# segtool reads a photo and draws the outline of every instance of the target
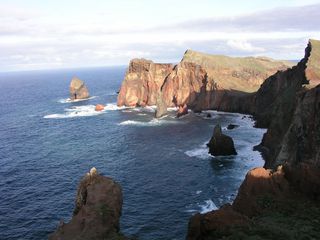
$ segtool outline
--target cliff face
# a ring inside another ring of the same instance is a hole
[[[305,56],[297,65],[285,71],[278,72],[274,75],[268,78],[261,86],[261,87],[255,95],[254,104],[254,115],[257,121],[257,127],[267,127],[268,129],[262,140],[261,146],[263,146],[265,150],[266,162],[265,166],[269,168],[275,167],[284,161],[286,144],[283,142],[286,135],[288,135],[290,130],[290,123],[292,123],[294,115],[297,110],[298,103],[303,101],[302,97],[308,89],[313,88],[318,82],[317,74],[319,73],[314,65],[314,62],[320,62],[320,46],[319,41],[311,40],[310,41],[305,51]],[[308,106],[304,106],[304,111],[311,111],[305,109]],[[281,156],[278,156],[281,150]],[[309,74],[311,72],[314,74]]]
[[[252,238],[267,239],[311,239],[316,237],[320,234],[319,227],[315,222],[320,221],[320,130],[320,97],[319,72],[315,63],[320,63],[320,41],[311,40],[307,46],[305,56],[298,65],[285,71],[278,72],[266,80],[254,96],[254,110],[258,125],[268,126],[268,130],[264,136],[262,146],[268,149],[265,167],[251,170],[247,175],[241,186],[233,204],[224,206],[218,210],[205,214],[197,214],[190,219],[187,239],[248,239]],[[295,226],[305,226],[309,231],[298,231]],[[224,220],[228,216],[233,218],[225,221],[218,221],[221,216]]]
[[[125,239],[119,232],[119,222],[121,214],[122,204],[122,187],[111,179],[98,174],[94,167],[81,181],[78,188],[73,216],[70,222],[66,224],[62,222],[58,228],[49,238],[51,240],[67,240],[76,239],[81,240],[90,239],[94,239],[98,240],[103,239]]]
[[[162,86],[166,77],[172,72],[173,66],[172,64],[156,64],[151,61],[143,59],[134,59],[130,61],[130,63],[125,78],[123,82],[119,93],[117,102],[118,106],[137,106],[156,105],[156,101],[158,93]]]
[[[164,100],[167,106],[182,106],[186,103],[190,109],[197,111],[208,109],[214,109],[223,111],[238,112],[252,112],[253,101],[252,92],[255,91],[265,78],[280,69],[285,69],[289,67],[289,63],[262,58],[234,58],[222,56],[207,55],[188,50],[180,63],[174,66],[169,64],[156,64],[151,61],[142,59],[135,59],[130,62],[128,71],[122,84],[118,99],[118,105],[135,106],[156,105],[156,96],[160,88],[163,93]]]

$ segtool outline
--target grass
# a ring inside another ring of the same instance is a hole
[[[238,227],[230,228],[222,232],[214,232],[211,234],[209,239],[227,239],[231,240],[235,239],[239,240],[243,239],[262,240],[270,240],[274,239],[281,240],[289,240],[293,239],[300,240],[320,239],[320,204],[301,199],[299,200],[288,199],[279,201],[269,196],[265,196],[258,199],[257,202],[263,209],[262,214],[252,219],[252,221],[248,227]]]

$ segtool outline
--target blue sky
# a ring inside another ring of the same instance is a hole
[[[303,56],[304,48],[309,38],[320,38],[320,0],[271,0],[267,1],[257,0],[227,0],[223,1],[203,0],[177,0],[173,1],[165,0],[158,1],[154,0],[116,0],[112,1],[92,0],[45,1],[33,0],[12,0],[8,1],[0,0],[0,71],[24,70],[115,65],[126,65],[131,58],[142,57],[161,62],[176,62],[180,60],[185,50],[190,48],[196,50],[210,53],[237,56],[266,56],[281,59],[299,59]]]

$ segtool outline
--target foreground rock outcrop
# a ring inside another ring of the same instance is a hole
[[[317,239],[320,232],[318,225],[320,218],[320,204],[315,199],[311,199],[302,193],[290,179],[290,170],[280,167],[275,171],[269,170],[262,168],[257,168],[250,171],[247,175],[239,190],[237,197],[232,205],[228,204],[224,205],[218,210],[203,214],[197,214],[192,217],[189,222],[187,238],[189,240],[234,239]],[[303,177],[303,171],[297,170],[296,172],[297,176]],[[301,230],[302,226],[307,229]]]
[[[81,240],[90,239],[94,240],[111,239],[126,239],[119,233],[120,225],[119,223],[122,209],[122,191],[121,186],[110,178],[100,175],[95,168],[91,168],[90,173],[86,174],[79,184],[75,203],[75,207],[72,218],[69,223],[61,223],[57,230],[53,234],[49,236],[49,240],[70,240],[74,239]]]
[[[71,100],[86,99],[90,97],[89,92],[84,82],[78,78],[76,77],[74,77],[71,82],[70,85],[70,98]]]
[[[222,131],[221,127],[219,124],[215,126],[213,135],[208,144],[207,145],[209,148],[209,153],[214,156],[221,156],[236,155],[237,153],[234,146],[234,143],[231,137],[228,136],[223,134]]]

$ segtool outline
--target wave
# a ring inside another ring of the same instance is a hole
[[[97,96],[92,96],[90,97],[85,99],[81,99],[71,100],[70,98],[62,99],[58,100],[59,103],[69,103],[80,102],[89,100],[99,97]]]
[[[197,148],[183,152],[188,156],[191,157],[196,157],[202,159],[207,159],[213,157],[208,153],[208,149],[206,144],[208,143],[206,142]]]
[[[87,117],[92,116],[99,115],[105,112],[105,110],[101,111],[95,111],[95,105],[87,105],[85,106],[78,106],[66,109],[65,108],[65,113],[61,114],[52,114],[44,116],[44,118],[49,119],[59,119],[66,118],[83,117]]]
[[[117,104],[115,103],[109,103],[105,105],[104,110],[109,111],[114,111],[127,109],[130,107],[123,106],[119,106],[121,107],[117,106]]]
[[[216,210],[218,209],[214,202],[210,199],[208,200],[206,200],[204,204],[199,204],[200,209],[200,213],[203,214],[211,211]]]
[[[117,125],[125,125],[142,126],[157,126],[169,124],[177,124],[180,122],[176,121],[170,121],[162,119],[152,119],[152,120],[147,122],[132,120],[127,120],[120,123]]]

